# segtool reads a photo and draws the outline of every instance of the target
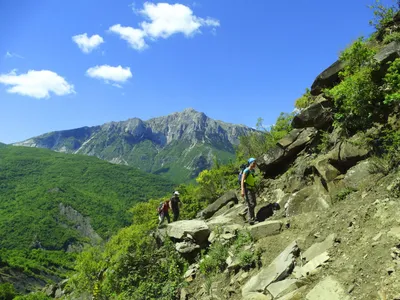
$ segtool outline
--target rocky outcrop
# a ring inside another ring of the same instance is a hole
[[[210,233],[210,229],[204,221],[198,220],[183,220],[168,224],[167,227],[166,233],[169,237],[179,241],[187,240],[188,239],[193,241],[199,245],[204,245],[207,241]]]
[[[321,93],[324,88],[328,88],[332,87],[340,81],[339,76],[339,72],[343,70],[344,66],[345,66],[344,63],[339,60],[335,62],[321,73],[317,77],[313,83],[311,87],[311,94],[313,95],[317,95]]]
[[[340,82],[339,73],[345,68],[345,63],[338,60],[329,67],[322,72],[314,81],[311,87],[311,94],[316,96],[322,93],[323,89],[327,88],[331,88]],[[374,76],[378,79],[382,78],[385,73],[389,67],[387,63],[396,59],[400,57],[400,42],[394,41],[382,48],[374,57],[378,64],[379,64],[379,68],[376,72]]]
[[[102,239],[91,226],[90,218],[84,216],[70,206],[67,206],[62,203],[59,204],[60,215],[64,217],[68,220],[68,224],[64,224],[61,220],[59,221],[62,225],[70,227],[74,230],[78,231],[82,237],[88,238],[92,245],[96,245],[100,244],[103,240]],[[82,246],[80,244],[76,244],[72,241],[64,246],[65,250],[71,252],[79,252],[82,250]]]
[[[209,206],[199,213],[197,217],[208,219],[213,216],[216,212],[229,203],[229,202],[238,203],[238,200],[235,191],[234,192],[233,190],[226,193],[211,204]]]
[[[312,142],[318,130],[312,127],[300,129],[294,129],[285,137],[278,142],[277,146],[273,147],[264,155],[257,159],[258,166],[265,176],[269,177],[284,173],[286,169],[294,160],[299,152]]]
[[[332,101],[327,99],[320,95],[313,104],[303,110],[294,117],[292,121],[292,128],[300,128],[313,127],[319,129],[325,129],[329,127],[333,122],[333,118],[332,109],[333,105]]]

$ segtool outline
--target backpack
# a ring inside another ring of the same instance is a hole
[[[246,164],[242,164],[240,167],[240,170],[238,176],[238,182],[239,186],[241,185],[242,175],[244,171],[248,166],[248,163],[244,163]]]
[[[161,202],[158,207],[157,210],[158,214],[160,214],[163,210],[164,202]]]

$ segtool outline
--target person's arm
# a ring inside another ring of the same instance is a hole
[[[248,173],[244,171],[242,174],[241,185],[241,196],[244,197],[244,193],[245,181],[247,174]]]

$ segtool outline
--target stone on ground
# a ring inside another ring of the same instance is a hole
[[[317,256],[328,250],[333,246],[335,239],[335,234],[330,234],[323,242],[314,244],[309,248],[302,254],[303,259],[308,262]]]
[[[242,295],[245,296],[249,293],[254,292],[262,292],[272,283],[286,278],[292,270],[294,265],[295,260],[298,250],[298,246],[296,241],[293,241],[279,256],[275,258],[273,262],[267,267],[262,268],[261,270],[246,283],[242,289]]]
[[[346,294],[339,282],[335,280],[332,276],[328,276],[323,280],[316,285],[306,296],[306,300],[348,300],[350,299]]]
[[[284,279],[286,280],[276,282],[269,285],[267,289],[269,293],[273,296],[274,299],[280,297],[281,297],[293,291],[298,289],[297,280],[295,279]]]
[[[282,223],[281,221],[265,221],[249,227],[249,230],[252,237],[256,240],[269,236],[279,234],[283,224]]]

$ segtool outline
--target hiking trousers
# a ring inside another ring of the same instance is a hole
[[[172,210],[173,214],[173,222],[177,221],[179,217],[180,211],[179,213],[179,209],[175,210]]]
[[[245,197],[248,208],[249,221],[255,221],[255,215],[256,199],[255,191],[254,189],[250,189],[246,187],[245,188]]]
[[[159,227],[164,221],[166,217],[167,220],[169,224],[170,222],[170,217],[168,212],[161,212],[159,215]]]

